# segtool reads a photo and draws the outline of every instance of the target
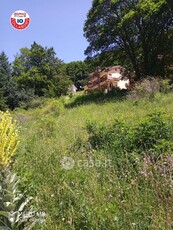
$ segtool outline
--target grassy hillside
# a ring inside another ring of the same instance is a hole
[[[35,198],[34,204],[39,212],[46,212],[46,221],[37,225],[35,229],[59,230],[74,229],[86,229],[90,230],[101,229],[169,229],[173,227],[173,203],[172,161],[171,155],[172,147],[172,123],[173,105],[172,94],[157,94],[153,100],[146,99],[130,100],[119,99],[115,96],[108,99],[104,96],[94,97],[63,97],[58,100],[48,100],[40,108],[26,110],[16,110],[12,116],[17,119],[20,133],[20,145],[15,158],[15,169],[21,177],[21,189]],[[148,114],[156,114],[148,118]]]

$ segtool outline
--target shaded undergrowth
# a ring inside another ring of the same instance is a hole
[[[126,99],[127,92],[126,90],[122,90],[114,89],[115,90],[110,91],[106,94],[103,92],[96,92],[85,94],[74,96],[70,102],[65,105],[66,108],[73,108],[82,105],[88,104],[90,103],[101,104],[112,101],[122,101]]]

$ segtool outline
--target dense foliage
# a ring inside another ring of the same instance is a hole
[[[113,61],[118,59],[119,60],[133,69],[136,73],[138,79],[143,75],[165,75],[165,69],[172,60],[172,52],[173,32],[172,28],[173,24],[173,12],[165,0],[161,0],[157,1],[153,0],[143,0],[139,1],[133,0],[94,0],[86,20],[84,28],[84,34],[90,44],[84,53],[90,58],[101,57],[104,55]],[[102,59],[98,59],[100,62]]]
[[[4,110],[7,106],[6,103],[8,103],[9,89],[10,86],[9,83],[11,80],[11,66],[5,53],[3,51],[0,55],[0,110]]]
[[[44,48],[40,45],[34,42],[30,49],[26,48],[22,48],[19,53],[15,58],[13,65],[13,76],[15,79],[19,88],[20,89],[29,90],[33,89],[36,96],[42,96],[55,97],[64,94],[67,90],[70,83],[69,78],[66,74],[62,67],[62,61],[55,57],[55,52],[53,48]]]
[[[57,58],[54,49],[52,48],[43,47],[35,42],[31,46],[31,48],[21,48],[19,53],[15,57],[14,63],[9,63],[8,58],[3,51],[0,55],[0,109],[5,110],[8,106],[11,110],[19,106],[24,106],[24,104],[28,103],[37,97],[58,97],[67,93],[70,84],[72,84],[73,77],[68,76],[68,72],[65,67],[63,62]]]
[[[146,118],[142,120],[135,126],[129,126],[123,122],[118,120],[114,122],[111,126],[105,124],[103,125],[97,125],[93,123],[88,124],[87,128],[89,132],[90,136],[89,140],[93,148],[98,150],[103,150],[107,154],[111,154],[117,164],[121,164],[122,168],[124,163],[119,160],[124,158],[127,153],[130,160],[135,162],[135,158],[137,157],[142,159],[145,155],[150,156],[155,160],[162,156],[171,152],[173,148],[173,143],[171,138],[173,133],[172,132],[172,122],[167,121],[159,112],[151,114]]]
[[[82,89],[84,85],[86,85],[87,80],[89,73],[93,72],[91,71],[91,67],[85,62],[79,61],[73,61],[75,62],[71,62],[65,65],[66,67],[66,72],[69,77],[70,75],[70,78],[73,82],[79,91],[80,90]]]

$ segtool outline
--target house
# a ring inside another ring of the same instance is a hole
[[[95,91],[100,90],[105,92],[106,93],[112,89],[113,87],[117,87],[121,89],[126,89],[130,86],[129,73],[124,67],[120,66],[113,66],[111,67],[101,68],[90,74],[88,80],[87,84],[84,88],[84,91],[85,93],[89,91]]]

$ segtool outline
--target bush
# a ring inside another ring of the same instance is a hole
[[[135,149],[137,149],[139,153],[144,153],[151,152],[156,155],[158,155],[158,150],[159,145],[161,148],[160,144],[164,142],[168,145],[172,145],[172,141],[171,137],[172,133],[172,128],[169,122],[164,117],[160,112],[156,112],[147,116],[145,119],[141,120],[137,126],[134,130],[134,145]]]
[[[125,153],[131,156],[135,153],[141,156],[145,155],[146,153],[156,157],[156,158],[162,154],[168,151],[168,150],[172,151],[173,143],[171,138],[173,130],[172,127],[172,123],[167,120],[160,112],[156,112],[147,116],[145,119],[140,120],[137,124],[130,128],[125,122],[115,121],[113,125],[89,123],[87,126],[87,128],[89,135],[89,142],[93,148],[99,150],[103,150],[105,153],[110,154],[116,157],[118,162],[119,158],[118,157],[124,156]]]
[[[127,98],[131,99],[146,98],[154,98],[155,94],[159,92],[160,88],[160,82],[158,78],[146,78],[141,81],[136,83],[134,87],[129,93],[127,96]]]
[[[164,93],[168,93],[172,91],[173,87],[169,79],[164,79],[160,81],[160,92]]]
[[[17,93],[16,91],[12,92],[8,95],[8,103],[7,103],[10,109],[15,109],[16,107],[20,107],[26,109],[27,109],[28,105],[35,97],[34,91],[33,89],[29,89],[27,90],[23,89],[19,90],[16,87]]]
[[[38,108],[42,106],[43,106],[45,99],[46,98],[38,97],[32,100],[27,103],[26,104],[25,108],[28,109],[33,109]]]
[[[164,93],[168,93],[172,91],[173,87],[171,83],[170,79],[166,79],[152,78],[148,78],[141,80],[142,81],[136,83],[133,89],[128,93],[127,98],[132,99],[144,98],[148,98],[152,99],[158,92]]]

